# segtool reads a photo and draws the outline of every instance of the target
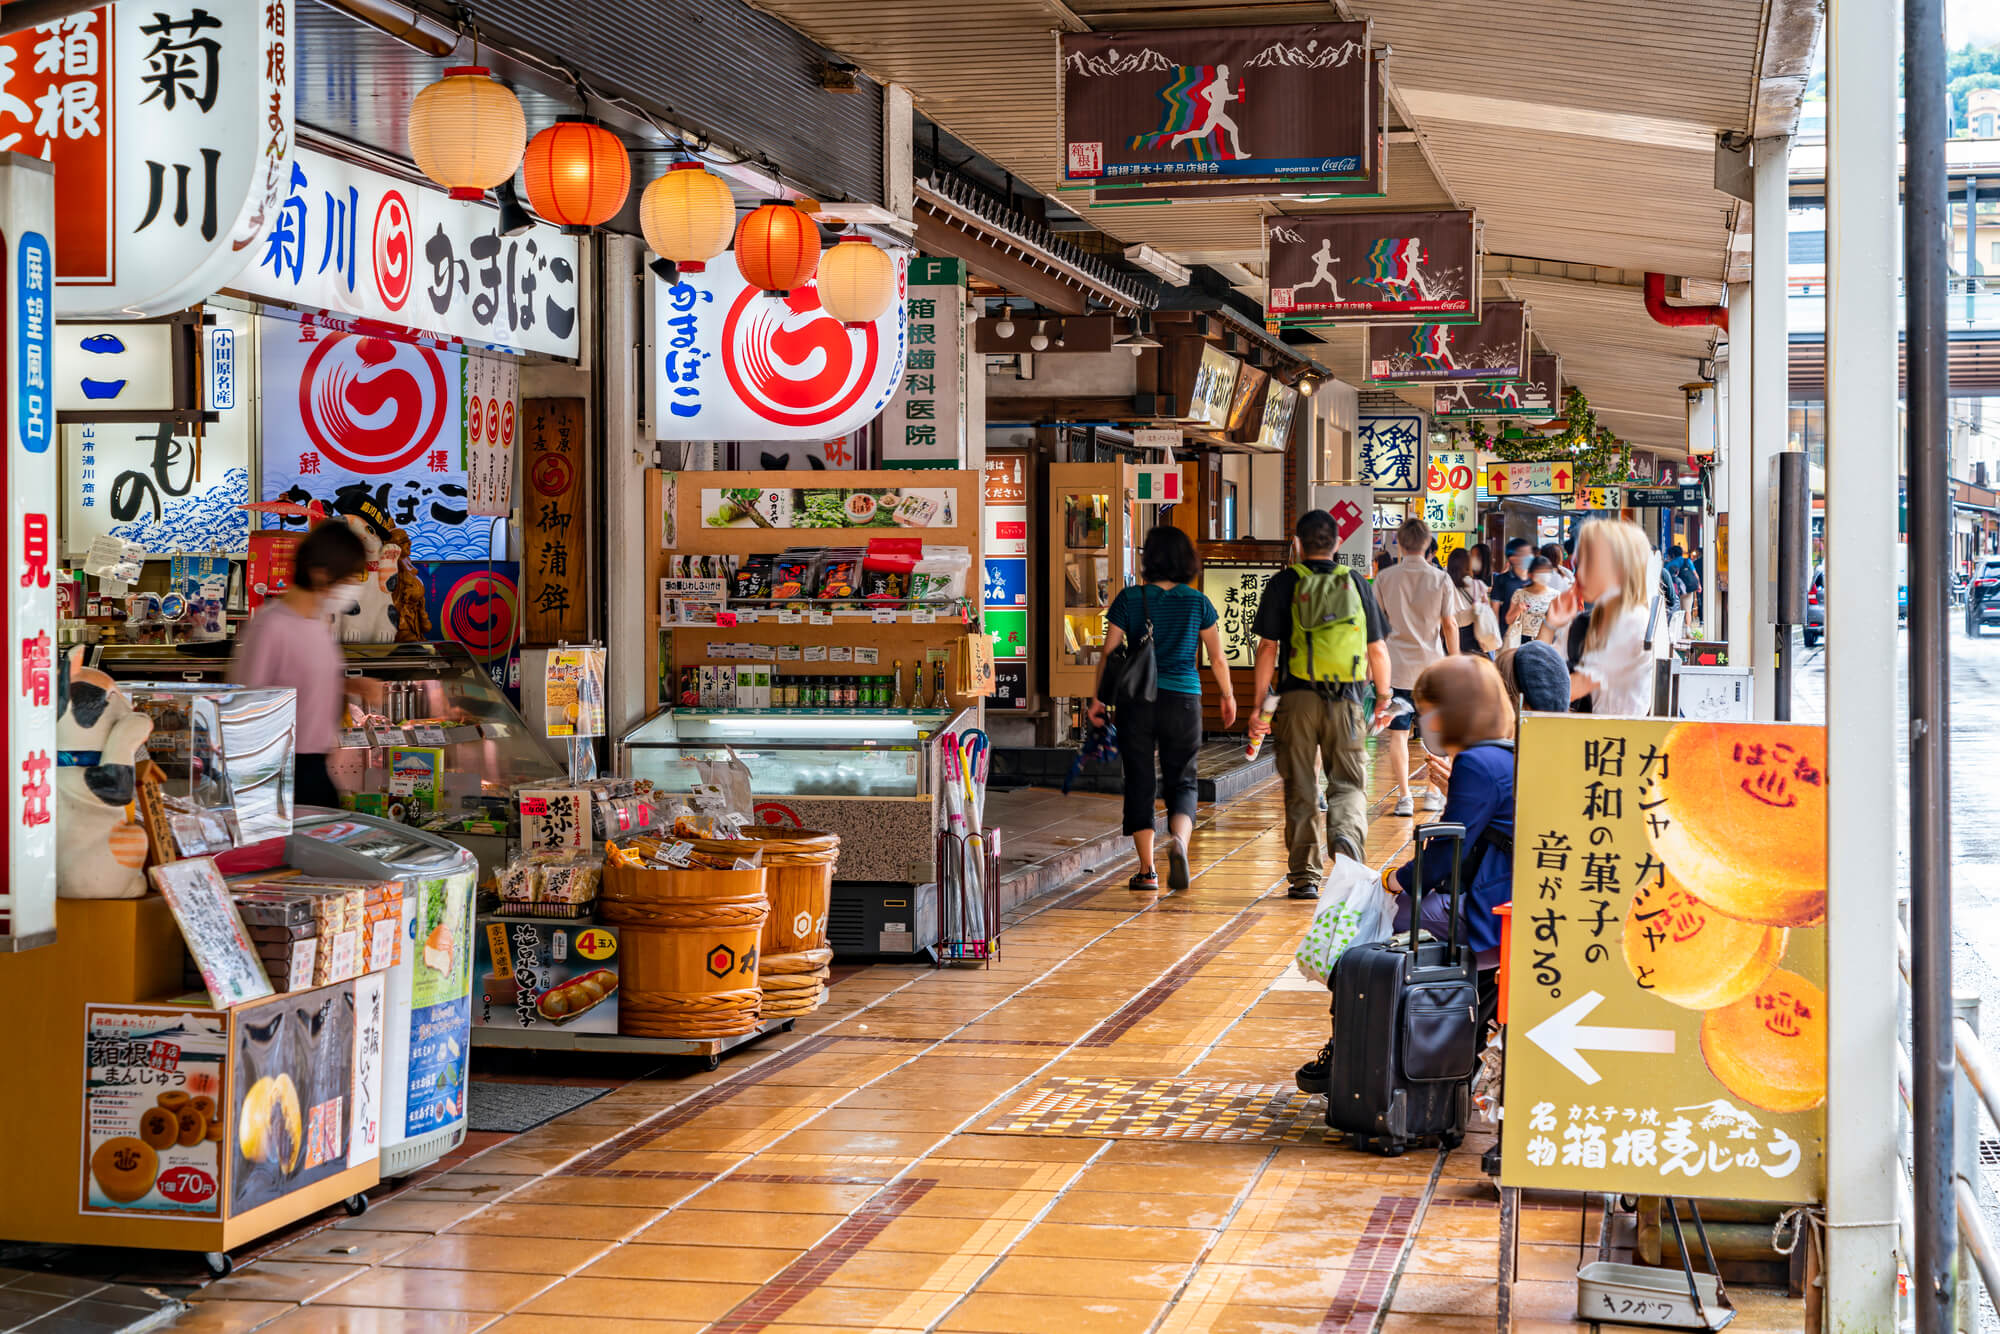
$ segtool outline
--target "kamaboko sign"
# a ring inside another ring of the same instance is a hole
[[[884,315],[868,325],[850,329],[823,312],[816,284],[810,283],[780,298],[749,286],[728,256],[671,286],[655,279],[654,415],[657,439],[669,440],[732,441],[826,440],[848,433],[881,414],[902,378],[906,357],[907,251],[894,251],[898,296]]]
[[[56,168],[57,314],[65,317],[151,315],[177,310],[220,289],[250,261],[281,201],[293,152],[292,0],[139,0],[76,13],[0,39],[0,147],[49,161]]]

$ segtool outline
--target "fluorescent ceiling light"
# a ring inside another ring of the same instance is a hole
[[[1176,286],[1186,286],[1191,280],[1192,274],[1190,268],[1175,261],[1148,245],[1141,244],[1129,247],[1123,252],[1126,260],[1136,266]]]

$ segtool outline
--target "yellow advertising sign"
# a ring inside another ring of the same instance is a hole
[[[1615,486],[1605,487],[1579,487],[1571,497],[1568,509],[1581,511],[1592,510],[1618,510],[1622,508],[1622,488]]]
[[[1575,478],[1570,464],[1558,462],[1492,463],[1487,468],[1486,488],[1490,497],[1538,495],[1566,495],[1572,492]]]
[[[1466,546],[1469,535],[1464,532],[1439,531],[1434,534],[1438,546],[1437,557],[1440,564],[1448,560],[1451,553]]]
[[[1254,663],[1257,640],[1252,628],[1265,583],[1283,567],[1272,565],[1235,565],[1216,562],[1205,564],[1201,576],[1201,590],[1217,609],[1220,633],[1227,661],[1234,667],[1246,667]]]
[[[1435,533],[1446,531],[1470,531],[1475,525],[1475,489],[1477,478],[1475,455],[1468,451],[1432,451],[1426,473],[1425,520]]]
[[[1826,1075],[1826,740],[1821,726],[1528,715],[1521,724],[1516,815],[1502,1180],[1506,1185],[1581,1191],[1795,1202],[1823,1200]]]

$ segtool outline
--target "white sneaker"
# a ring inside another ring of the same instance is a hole
[[[1422,800],[1422,808],[1428,811],[1435,811],[1443,809],[1445,802],[1444,794],[1434,787],[1429,787]]]
[[[1411,797],[1406,788],[1399,797],[1392,811],[1393,815],[1399,817],[1410,817],[1415,813]]]

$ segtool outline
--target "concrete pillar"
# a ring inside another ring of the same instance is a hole
[[[1769,531],[1771,460],[1787,445],[1788,367],[1786,308],[1788,243],[1787,228],[1789,139],[1772,137],[1754,143],[1752,239],[1753,324],[1746,334],[1752,350],[1751,458],[1749,466],[1754,524],[1749,526],[1756,574],[1749,583],[1753,606],[1750,628],[1754,671],[1754,716],[1765,721],[1774,716],[1776,643],[1770,601],[1774,573],[1769,567],[1776,535]]]
[[[652,459],[650,407],[644,394],[643,245],[630,237],[607,233],[602,237],[599,294],[601,412],[604,424],[604,485],[608,731],[614,740],[650,713],[657,693],[647,674],[646,550],[659,542],[659,530],[645,512],[645,472]]]
[[[1717,508],[1729,516],[1728,548],[1729,592],[1726,631],[1733,666],[1755,666],[1756,650],[1754,619],[1761,604],[1754,544],[1765,522],[1755,511],[1753,385],[1755,307],[1753,285],[1748,283],[1729,286],[1730,332],[1727,356],[1718,367],[1721,395],[1721,459],[1717,479],[1722,482]],[[1768,695],[1768,667],[1753,685],[1753,699]]]

